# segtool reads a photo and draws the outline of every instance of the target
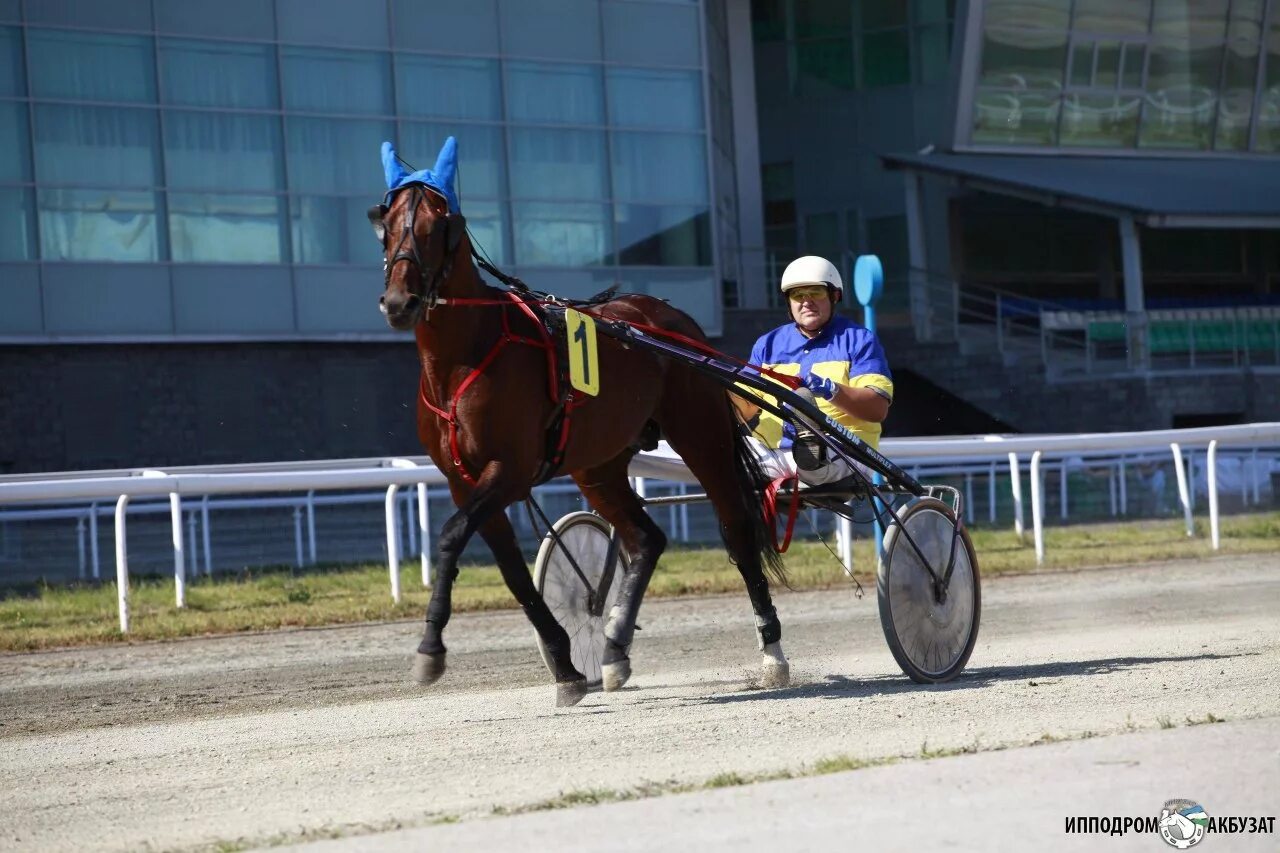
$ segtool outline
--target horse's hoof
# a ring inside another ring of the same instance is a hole
[[[602,664],[602,687],[604,691],[609,692],[619,690],[628,682],[631,675],[631,667],[629,659],[625,658],[611,663]]]
[[[571,707],[576,705],[589,693],[586,678],[581,678],[571,681],[556,684],[557,692],[556,707]]]
[[[774,689],[787,687],[790,683],[790,671],[789,664],[785,662],[780,663],[772,658],[766,657],[762,661],[760,686],[765,689]]]
[[[419,685],[428,686],[437,681],[444,673],[446,669],[446,654],[431,655],[418,652],[415,659],[413,671],[415,680]]]

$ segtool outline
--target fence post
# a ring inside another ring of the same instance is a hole
[[[201,504],[201,522],[202,538],[205,572],[207,576],[212,576],[211,547],[210,515],[209,510],[209,496],[204,494]]]
[[[1194,534],[1193,518],[1188,488],[1186,470],[1179,444],[1175,442],[1170,445],[1173,456],[1179,496],[1183,509],[1187,536],[1191,538]]]
[[[181,498],[177,492],[169,492],[171,523],[171,536],[173,551],[173,556],[176,608],[185,608],[185,574],[184,539]],[[141,476],[151,478],[164,478],[168,476],[165,472],[157,470],[144,470]]]
[[[99,581],[101,575],[98,536],[98,515],[97,502],[90,504],[89,521],[89,530],[92,578]]]
[[[120,495],[116,503],[115,518],[115,538],[117,593],[120,629],[122,634],[129,633],[129,589],[127,543],[126,516],[129,499],[129,495]]]
[[[385,529],[388,565],[392,600],[398,604],[401,599],[399,572],[398,540],[399,536],[396,506],[397,485],[392,485],[387,488],[384,505],[385,515]]]
[[[1020,541],[1025,535],[1022,491],[1017,453],[1011,452],[1008,455],[1011,478],[1011,490],[1014,507],[1014,520],[1015,532]]]
[[[293,513],[295,548],[295,564],[297,568],[302,568],[304,564],[302,522],[302,510],[300,506],[293,507]]]
[[[419,531],[419,540],[421,575],[423,586],[427,588],[431,587],[430,538],[428,492],[426,483],[418,483],[417,488],[417,497],[418,501],[417,516]]]
[[[1213,550],[1219,550],[1220,542],[1219,511],[1216,466],[1216,460],[1218,444],[1217,440],[1212,440],[1209,445],[1207,453],[1207,477],[1209,512],[1210,517],[1211,545]]]
[[[994,525],[996,521],[996,464],[994,461],[989,464],[988,479],[988,493],[989,523]]]
[[[1036,559],[1037,565],[1043,564],[1044,555],[1041,468],[1042,452],[1037,450],[1032,455],[1030,468],[1033,530]]]
[[[1061,520],[1065,521],[1069,519],[1068,502],[1068,469],[1067,460],[1064,458],[1061,463],[1060,472],[1060,514]]]
[[[308,490],[306,497],[306,506],[308,537],[308,556],[310,565],[315,565],[317,561],[316,532],[314,490]]]
[[[85,518],[81,516],[77,518],[76,527],[76,532],[78,547],[78,576],[81,580],[85,579],[87,574],[86,555],[86,544],[85,540],[86,526]]]
[[[1128,514],[1127,507],[1127,468],[1124,455],[1121,455],[1119,462],[1119,468],[1118,472],[1119,482],[1119,498],[1120,512],[1123,516]]]

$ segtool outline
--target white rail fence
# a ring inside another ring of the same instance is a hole
[[[419,544],[422,584],[429,587],[431,539],[426,487],[446,483],[444,476],[424,458],[344,461],[248,466],[216,466],[170,470],[145,469],[84,474],[28,475],[0,478],[0,508],[18,504],[46,505],[114,499],[116,581],[121,632],[129,631],[129,565],[127,513],[132,498],[167,498],[171,521],[176,607],[185,607],[185,579],[195,571],[194,515],[188,512],[185,532],[183,501],[200,501],[206,572],[210,570],[207,514],[211,496],[298,492],[303,498],[261,498],[217,502],[223,506],[293,506],[298,563],[303,563],[302,512],[306,510],[310,557],[315,558],[314,509],[318,503],[353,500],[349,497],[316,497],[316,491],[385,488],[384,515],[391,596],[398,602],[401,596],[399,566],[401,541],[399,488],[417,487],[416,525],[410,525],[410,542]],[[1021,457],[1029,455],[1033,535],[1038,563],[1044,561],[1044,471],[1055,467],[1059,470],[1060,502],[1064,520],[1068,503],[1066,474],[1072,467],[1109,468],[1112,514],[1125,505],[1125,465],[1171,453],[1188,536],[1194,535],[1192,494],[1184,452],[1203,448],[1212,546],[1220,545],[1217,485],[1220,454],[1230,447],[1242,470],[1250,469],[1251,482],[1241,477],[1242,495],[1257,503],[1260,478],[1271,471],[1269,460],[1280,445],[1280,422],[1249,425],[1128,433],[904,439],[885,439],[881,450],[898,464],[925,476],[964,475],[968,506],[973,507],[972,476],[988,471],[988,506],[994,523],[996,469],[1008,465],[1017,534],[1024,535]],[[637,455],[630,470],[642,495],[646,478],[694,484],[695,480],[681,461],[664,442],[656,452]],[[6,518],[76,518],[78,530],[96,528],[99,508],[48,508],[0,511]],[[846,570],[852,571],[848,529],[840,531]],[[97,577],[97,536],[90,535],[94,573]],[[85,562],[83,537],[80,542],[81,566]],[[572,483],[550,488],[573,490]]]

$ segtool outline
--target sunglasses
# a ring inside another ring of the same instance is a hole
[[[820,301],[828,298],[827,290],[825,286],[810,286],[794,288],[786,292],[788,297],[793,302],[802,302],[807,300]]]

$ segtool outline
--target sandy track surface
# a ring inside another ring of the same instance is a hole
[[[170,849],[235,840],[258,842],[329,828],[416,825],[443,814],[472,816],[549,799],[561,792],[792,769],[835,755],[879,757],[974,745],[989,746],[1179,724],[1213,715],[1231,720],[1280,717],[1280,559],[1271,556],[996,579],[985,586],[982,633],[966,674],[952,684],[921,688],[898,673],[880,631],[873,595],[859,601],[847,590],[779,596],[785,644],[793,663],[793,687],[773,692],[750,689],[757,658],[746,595],[646,604],[634,652],[635,685],[616,695],[591,694],[578,708],[557,710],[522,614],[504,613],[456,617],[448,631],[452,668],[441,683],[425,691],[406,682],[420,626],[404,623],[0,657],[0,849]]]

